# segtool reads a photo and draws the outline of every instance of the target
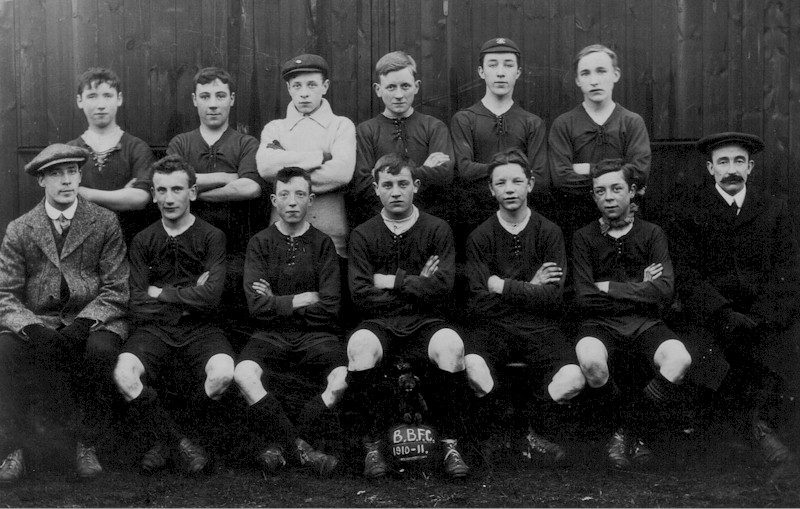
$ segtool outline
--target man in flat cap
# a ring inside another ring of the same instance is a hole
[[[485,95],[479,102],[456,113],[450,121],[459,187],[463,190],[460,202],[460,213],[451,217],[459,217],[453,224],[457,251],[463,254],[467,236],[489,216],[496,212],[497,202],[487,190],[488,163],[495,154],[513,148],[521,150],[527,157],[535,182],[534,193],[543,193],[548,189],[549,175],[547,163],[546,134],[545,125],[541,118],[525,110],[514,101],[513,94],[516,82],[522,72],[521,52],[518,45],[510,39],[501,37],[487,40],[480,49],[478,73],[486,86]],[[536,203],[543,203],[537,197]]]
[[[753,155],[764,149],[763,140],[746,133],[726,132],[705,137],[697,143],[697,150],[707,157],[706,167],[713,180],[689,194],[677,209],[671,239],[674,243],[677,290],[683,308],[693,322],[703,326],[716,343],[731,366],[719,394],[739,403],[748,413],[751,436],[766,462],[773,465],[792,464],[792,454],[779,438],[769,421],[776,408],[777,396],[791,389],[786,382],[796,381],[796,350],[798,302],[800,295],[800,258],[793,225],[786,201],[772,196],[747,182],[754,167]]]
[[[291,100],[285,118],[271,121],[263,129],[256,159],[259,174],[268,181],[274,182],[278,171],[286,167],[300,167],[309,173],[315,198],[314,205],[307,218],[310,223],[332,239],[337,253],[342,259],[347,257],[346,243],[349,230],[345,207],[344,193],[353,176],[356,157],[356,142],[355,127],[352,121],[345,117],[335,115],[325,97],[330,84],[328,63],[319,55],[303,54],[289,60],[282,65],[281,74],[286,83]],[[273,206],[270,224],[278,220],[277,212]]]
[[[16,482],[25,472],[24,454],[21,448],[24,410],[20,400],[22,382],[33,365],[66,373],[72,381],[69,385],[82,413],[82,419],[77,431],[76,470],[79,477],[95,477],[103,471],[93,447],[108,428],[111,401],[115,393],[112,374],[118,351],[127,332],[125,317],[129,295],[128,281],[129,273],[123,238],[116,215],[110,210],[88,202],[77,194],[81,179],[80,167],[91,154],[81,147],[56,144],[46,148],[25,166],[25,172],[37,178],[45,194],[44,199],[30,211],[9,224],[0,251],[0,445],[8,455],[0,468],[0,483]]]

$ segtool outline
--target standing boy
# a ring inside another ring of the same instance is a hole
[[[266,184],[256,170],[255,159],[258,143],[254,137],[238,132],[229,125],[230,113],[235,101],[235,84],[230,74],[222,68],[210,67],[198,70],[194,78],[193,104],[197,109],[200,125],[197,129],[177,135],[168,144],[167,155],[180,155],[196,172],[196,201],[192,208],[192,213],[223,231],[228,239],[224,307],[226,311],[224,315],[232,327],[247,320],[247,306],[241,293],[244,258],[248,240],[264,225],[259,198],[266,188]]]
[[[94,445],[109,429],[109,418],[114,390],[110,377],[118,351],[127,333],[127,324],[124,320],[128,297],[128,269],[124,243],[117,218],[113,213],[80,197],[81,167],[90,155],[84,148],[55,143],[46,148],[25,166],[25,171],[37,179],[45,194],[44,199],[30,211],[9,224],[0,248],[0,446],[12,450],[0,467],[0,483],[15,482],[26,473],[21,433],[25,411],[17,401],[21,395],[21,379],[29,376],[29,362],[68,374],[70,387],[83,415],[77,434],[76,471],[80,477],[94,477],[104,471],[97,458]]]
[[[235,372],[235,380],[249,406],[247,422],[251,433],[259,444],[258,462],[264,473],[273,473],[285,465],[288,452],[302,464],[323,475],[329,474],[339,463],[335,457],[316,451],[301,437],[310,438],[311,426],[315,418],[337,403],[346,387],[346,359],[338,325],[341,283],[338,258],[330,238],[311,225],[305,218],[314,200],[310,178],[305,170],[298,168],[284,168],[277,173],[272,203],[278,214],[279,220],[253,237],[249,243],[245,265],[244,286],[252,319],[258,323],[257,330],[241,352]],[[273,374],[293,369],[312,382],[326,387],[323,393],[307,403],[303,412],[299,431],[286,414],[275,394],[269,390],[268,380]]]
[[[537,116],[522,109],[513,99],[514,87],[522,72],[520,49],[514,41],[506,38],[494,38],[485,42],[480,49],[478,73],[486,86],[485,96],[477,103],[456,113],[451,120],[451,130],[461,191],[461,210],[459,222],[455,225],[455,233],[458,245],[462,246],[468,235],[490,215],[495,211],[496,203],[486,192],[485,186],[488,164],[494,154],[512,148],[518,148],[526,154],[533,175],[541,192],[546,193],[549,183],[545,129],[543,121]]]
[[[154,160],[150,147],[142,140],[123,131],[117,123],[117,112],[123,101],[120,79],[114,71],[104,68],[90,68],[78,78],[76,105],[83,111],[88,124],[86,132],[67,144],[86,148],[92,155],[81,167],[81,184],[77,192],[86,200],[117,212],[125,241],[129,244],[134,235],[148,224],[146,214],[142,211],[150,201],[149,167]]]
[[[188,473],[197,473],[205,467],[208,457],[201,446],[194,443],[172,419],[151,382],[169,378],[176,361],[190,370],[192,384],[188,395],[198,423],[202,424],[219,419],[225,412],[219,400],[232,381],[234,370],[234,352],[223,331],[214,319],[222,295],[225,278],[225,233],[191,213],[190,203],[197,198],[196,173],[180,156],[170,155],[156,162],[152,168],[153,196],[163,217],[134,237],[130,251],[131,273],[131,293],[130,312],[136,326],[119,357],[114,373],[115,382],[128,403],[130,420],[153,436],[156,444],[142,458],[142,469],[151,472],[164,467],[170,446],[177,446]]]
[[[388,403],[381,382],[381,361],[388,356],[407,355],[411,361],[428,370],[426,385],[431,388],[426,394],[443,446],[445,471],[452,478],[465,477],[469,470],[457,448],[457,436],[462,434],[467,386],[462,338],[442,318],[442,307],[449,299],[453,287],[455,267],[452,233],[447,223],[418,209],[412,202],[420,184],[414,173],[416,165],[406,157],[388,153],[378,161],[373,171],[375,191],[383,205],[382,212],[353,230],[349,251],[349,284],[355,307],[363,320],[348,340],[348,394],[357,415],[356,434],[363,439],[366,453],[364,475],[369,478],[381,477],[387,473],[387,465],[383,457],[385,442],[381,439],[387,431]]]
[[[573,254],[576,311],[584,318],[580,324],[576,353],[589,387],[603,395],[612,397],[616,387],[611,375],[611,363],[621,355],[628,355],[654,369],[654,376],[642,391],[636,390],[626,396],[626,406],[617,410],[616,430],[607,446],[608,459],[614,468],[627,468],[631,463],[640,464],[650,461],[651,453],[640,438],[651,414],[681,399],[683,391],[679,385],[693,361],[684,345],[659,317],[659,313],[673,298],[674,276],[665,235],[659,227],[634,217],[629,207],[636,192],[636,166],[616,159],[602,161],[591,168],[594,199],[602,218],[587,225],[573,235]]]
[[[287,109],[286,118],[270,121],[263,129],[256,159],[259,174],[269,181],[274,181],[278,171],[285,167],[299,167],[309,172],[312,183],[312,191],[316,196],[314,208],[308,218],[309,222],[332,239],[338,255],[345,259],[347,255],[346,243],[349,230],[345,208],[344,192],[353,177],[356,147],[354,123],[348,119],[334,114],[329,103],[324,97],[328,90],[330,83],[328,79],[329,69],[327,62],[318,55],[304,54],[288,60],[280,70],[292,100]],[[270,223],[278,220],[277,212],[273,209]]]
[[[633,165],[634,177],[638,195],[643,195],[650,171],[651,152],[648,133],[642,117],[624,108],[613,100],[613,90],[621,75],[616,53],[603,45],[596,44],[585,47],[578,53],[574,63],[576,75],[575,82],[583,94],[583,102],[570,111],[559,116],[552,124],[549,136],[549,153],[552,182],[557,191],[558,214],[561,226],[567,238],[597,215],[589,195],[593,186],[589,167],[605,159],[619,158]]]
[[[447,197],[452,195],[450,188],[453,178],[453,151],[449,131],[443,122],[433,117],[420,113],[413,107],[414,99],[420,88],[416,64],[413,58],[403,51],[395,51],[382,56],[375,65],[376,82],[372,84],[376,94],[385,103],[384,111],[375,117],[357,125],[357,156],[353,190],[353,202],[348,210],[352,226],[358,225],[380,212],[381,205],[373,190],[372,169],[379,158],[388,153],[397,153],[408,157],[418,165],[416,174],[422,184],[415,200],[416,206],[436,217],[449,218],[451,214]]]
[[[493,370],[510,362],[524,362],[530,375],[523,383],[533,383],[532,387],[518,385],[515,390],[526,394],[526,411],[530,427],[526,439],[530,454],[561,460],[565,454],[561,447],[536,434],[533,430],[535,413],[541,406],[540,402],[566,403],[583,389],[585,382],[571,343],[558,326],[565,274],[566,260],[563,238],[559,227],[528,206],[528,196],[534,188],[534,178],[524,154],[516,148],[495,155],[488,166],[489,188],[499,205],[499,210],[472,232],[468,240],[466,270],[469,280],[469,316],[474,320],[471,329],[478,353],[467,354],[467,368],[471,383],[478,386],[483,394],[491,392],[495,381],[486,364]],[[481,406],[487,407],[486,420],[497,420],[487,402],[483,401]],[[494,398],[491,393],[483,398]]]

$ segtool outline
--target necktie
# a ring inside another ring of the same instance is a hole
[[[71,221],[65,217],[63,213],[58,216],[56,223],[61,234],[64,235],[70,226]]]
[[[739,208],[736,201],[735,200],[731,203],[730,210],[731,208],[731,212],[734,217],[738,215],[739,209]]]

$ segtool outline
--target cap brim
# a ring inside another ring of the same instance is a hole
[[[86,161],[86,159],[82,157],[66,157],[68,158],[63,158],[51,161],[39,167],[36,171],[36,174],[52,166],[59,164],[74,162],[81,163]]]

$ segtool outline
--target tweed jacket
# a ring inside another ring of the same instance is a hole
[[[60,255],[57,251],[50,220],[46,213],[43,200],[31,210],[9,224],[0,249],[0,330],[18,333],[27,325],[39,323],[54,328],[69,324],[78,317],[98,320],[103,323],[97,327],[117,333],[125,340],[128,328],[125,319],[129,297],[129,271],[124,242],[116,215],[110,211],[80,198]],[[59,301],[62,275],[69,288],[69,302],[59,311],[53,311],[55,302]]]
[[[718,310],[726,306],[751,316],[758,324],[780,329],[787,328],[798,315],[800,301],[800,253],[786,201],[768,195],[756,187],[748,184],[745,199],[738,215],[734,216],[730,208],[711,183],[695,191],[677,211],[671,238],[678,283],[678,292],[684,308],[697,322],[702,323]]]

